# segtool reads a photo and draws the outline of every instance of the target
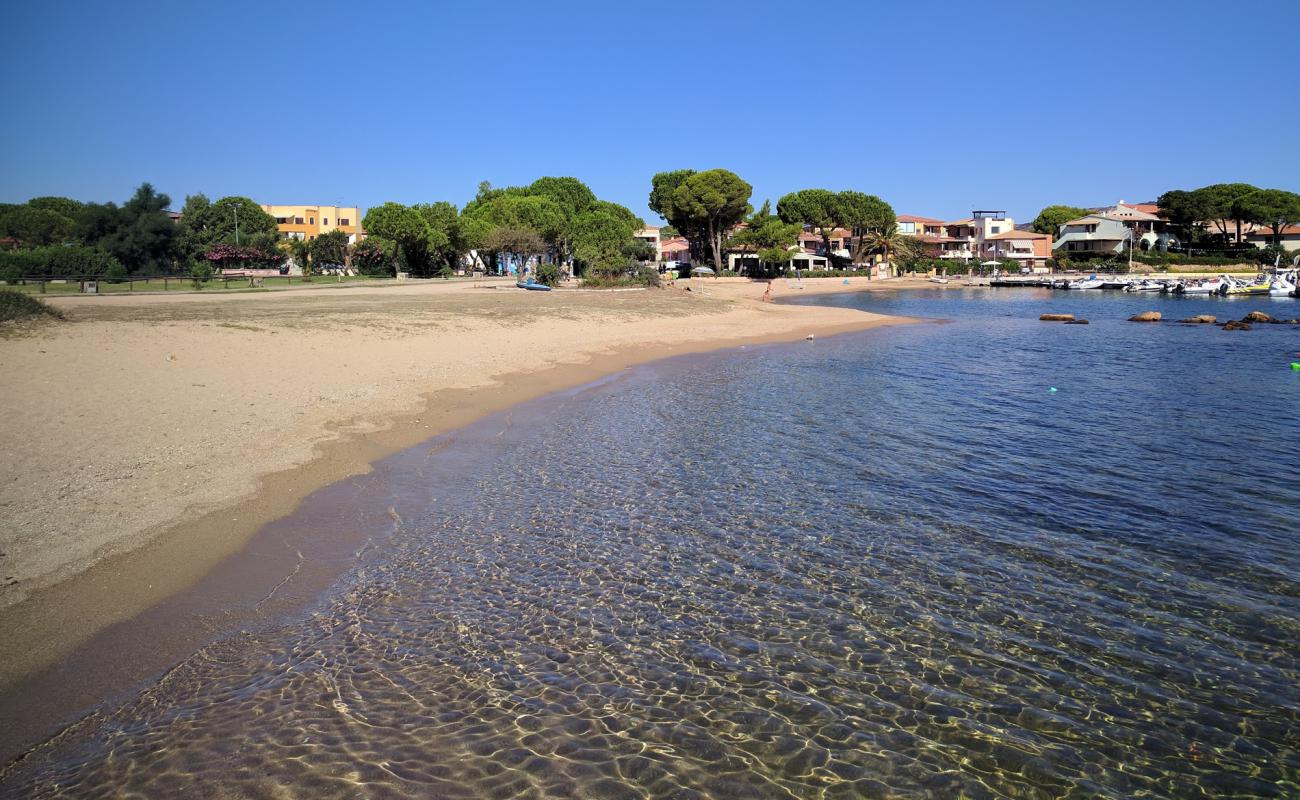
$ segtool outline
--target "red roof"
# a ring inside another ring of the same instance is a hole
[[[904,214],[896,217],[896,222],[909,222],[918,223],[943,224],[943,220],[916,215]]]
[[[1254,230],[1247,233],[1246,236],[1257,236],[1267,238],[1273,237],[1272,227],[1259,226]],[[1281,235],[1300,235],[1300,225],[1287,225],[1282,228]]]

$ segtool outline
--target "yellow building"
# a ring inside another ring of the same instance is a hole
[[[312,239],[321,234],[336,230],[340,230],[347,234],[349,243],[355,243],[365,236],[361,228],[361,213],[358,207],[291,205],[277,205],[261,204],[262,209],[275,218],[278,230],[282,238]]]

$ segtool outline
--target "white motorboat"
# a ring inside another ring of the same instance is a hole
[[[930,283],[943,284],[949,284],[949,279],[945,277],[937,276],[933,276],[928,279]]]
[[[1297,286],[1295,273],[1280,273],[1273,278],[1270,282],[1269,291],[1269,295],[1275,297],[1281,297],[1296,296],[1296,292]]]
[[[1075,290],[1084,290],[1101,289],[1104,282],[1094,276],[1087,279],[1081,279],[1066,284],[1064,288]]]
[[[1161,282],[1149,279],[1145,279],[1140,281],[1136,281],[1129,284],[1125,291],[1134,292],[1144,292],[1153,291],[1158,292],[1165,289],[1165,285]]]
[[[1174,292],[1178,294],[1207,295],[1219,294],[1224,286],[1224,282],[1222,278],[1214,278],[1212,279],[1204,279],[1181,284],[1174,288]]]
[[[1101,288],[1104,290],[1126,290],[1132,281],[1128,279],[1111,278],[1113,279],[1104,279]]]

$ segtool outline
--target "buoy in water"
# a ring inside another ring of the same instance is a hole
[[[1292,362],[1290,365],[1291,369],[1295,371],[1300,371],[1300,362]]]
[[[1049,389],[1049,393],[1057,393],[1057,391],[1058,391],[1056,387],[1050,387]]]

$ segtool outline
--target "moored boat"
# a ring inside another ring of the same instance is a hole
[[[1067,283],[1063,288],[1074,290],[1084,290],[1101,289],[1104,282],[1094,276],[1087,279],[1082,279]]]
[[[1269,288],[1269,295],[1276,297],[1295,297],[1297,286],[1295,273],[1282,273],[1277,275],[1270,281]]]

